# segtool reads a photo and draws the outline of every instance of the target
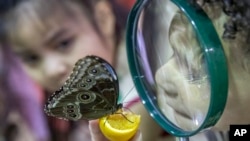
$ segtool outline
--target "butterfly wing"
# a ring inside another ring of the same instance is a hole
[[[86,119],[96,119],[114,112],[121,106],[117,105],[118,95],[119,90],[117,76],[114,70],[109,63],[102,59],[98,57],[94,56],[87,56],[76,63],[72,73],[69,78],[65,83],[60,90],[55,92],[55,94],[50,97],[45,107],[45,112],[49,115],[61,118],[73,120]]]

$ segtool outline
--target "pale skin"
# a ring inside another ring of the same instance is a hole
[[[210,91],[208,85],[209,84],[207,80],[203,80],[200,84],[194,84],[187,81],[182,72],[180,72],[181,68],[178,66],[178,62],[174,56],[169,61],[156,72],[156,79],[158,86],[158,96],[159,94],[158,102],[161,107],[164,114],[173,122],[178,125],[182,128],[188,130],[193,130],[198,128],[204,118],[204,117],[200,115],[206,115],[208,107],[209,101],[209,93]],[[196,124],[194,124],[193,119],[197,119]],[[168,102],[168,106],[164,105]],[[176,105],[180,102],[181,104]]]
[[[177,120],[179,124],[181,124],[183,128],[189,129],[188,127],[194,126],[193,122],[189,118],[185,118],[184,116],[178,113],[184,113],[191,117],[192,113],[191,112],[185,113],[191,109],[194,109],[192,105],[199,105],[200,110],[202,109],[202,105],[204,105],[204,109],[203,109],[202,113],[206,114],[207,101],[203,101],[199,98],[189,94],[184,90],[187,89],[191,90],[192,92],[197,91],[202,91],[207,93],[206,88],[202,89],[196,85],[196,88],[193,84],[189,84],[183,79],[178,79],[178,77],[165,77],[161,75],[160,76],[156,76],[156,80],[160,85],[159,89],[161,89],[159,93],[161,101],[160,100],[160,105],[169,119],[171,114],[175,116],[171,118]],[[229,91],[226,106],[221,118],[218,122],[213,128],[223,131],[228,131],[230,125],[235,124],[249,124],[250,120],[249,108],[249,102],[250,98],[248,94],[249,90],[250,74],[239,65],[233,62],[229,62]],[[173,66],[172,61],[167,62],[159,71],[173,71],[170,73],[176,74],[180,76],[182,74],[176,69],[172,69]],[[176,97],[170,95],[174,93]],[[172,85],[174,87],[168,87]],[[191,97],[186,97],[189,95]],[[178,85],[174,84],[178,83]]]
[[[156,73],[156,81],[159,86],[159,103],[163,111],[168,117],[173,119],[173,122],[177,122],[182,125],[183,128],[187,128],[193,126],[193,121],[190,120],[192,116],[192,110],[196,109],[193,107],[198,107],[201,113],[206,114],[207,109],[207,105],[209,101],[209,97],[207,100],[202,100],[201,96],[199,93],[203,95],[203,96],[209,94],[209,89],[206,87],[200,87],[208,85],[206,81],[196,85],[188,82],[184,77],[182,69],[178,68],[179,65],[177,56],[174,56],[166,62],[166,64],[162,65]],[[240,37],[231,42],[227,40],[221,38],[221,40],[226,56],[228,68],[229,85],[227,103],[224,111],[219,121],[214,127],[214,129],[225,131],[229,131],[230,125],[235,124],[249,124],[250,120],[249,107],[249,102],[250,98],[249,94],[250,88],[249,89],[250,75],[249,70],[245,68],[249,68],[249,63],[244,63],[249,61],[248,53],[245,52],[245,48],[236,43],[238,41],[242,39]],[[223,27],[224,21],[219,21],[222,19],[218,18],[217,20],[213,20],[213,23],[215,23],[217,32],[220,37],[223,33]]]
[[[43,87],[50,92],[53,92],[59,88],[65,81],[69,75],[76,61],[84,56],[93,54],[105,58],[109,62],[114,65],[112,60],[114,56],[114,46],[107,43],[99,36],[85,17],[80,15],[74,20],[66,19],[70,17],[64,17],[59,19],[62,24],[52,24],[42,32],[34,32],[34,30],[38,30],[35,24],[27,20],[23,20],[23,23],[20,24],[20,31],[18,32],[21,36],[22,47],[14,44],[13,47],[14,52],[20,56],[23,61],[24,68],[29,75],[39,84]]]
[[[208,80],[205,80],[198,84],[194,84],[190,83],[184,78],[182,69],[178,67],[178,58],[173,57],[165,63],[156,73],[155,79],[159,87],[159,99],[163,100],[158,102],[164,111],[165,109],[165,114],[169,116],[173,115],[173,116],[178,122],[182,124],[184,128],[189,129],[196,129],[192,126],[194,125],[188,117],[194,117],[195,110],[200,112],[201,114],[205,115],[207,111],[209,95],[209,87],[206,86],[209,85]],[[231,42],[230,42],[221,38],[227,61],[228,69],[229,84],[228,95],[226,106],[224,111],[220,119],[217,123],[212,129],[223,131],[229,131],[229,126],[233,124],[249,124],[250,120],[249,107],[250,96],[249,95],[250,88],[249,86],[250,78],[250,74],[248,69],[245,68],[249,66],[244,66],[241,64],[248,59],[249,54],[245,52],[245,48],[242,48],[235,42],[240,39],[240,37]],[[212,20],[215,24],[217,21],[216,28],[217,32],[220,37],[223,33],[223,27],[224,21],[220,22],[221,21]],[[235,46],[228,46],[234,43],[235,43]],[[94,128],[91,124],[89,128]],[[164,76],[164,73],[169,74]],[[249,64],[243,64],[245,65],[250,65]],[[198,107],[197,109],[193,107]]]
[[[57,16],[60,18],[51,18],[49,24],[45,28],[36,22],[32,22],[29,18],[24,16],[20,23],[18,25],[19,27],[17,31],[18,41],[12,44],[13,50],[21,59],[21,62],[28,75],[46,90],[50,93],[52,93],[62,85],[68,77],[72,70],[75,63],[79,59],[87,55],[95,55],[103,58],[115,67],[115,47],[114,39],[115,41],[114,28],[114,24],[115,18],[110,7],[109,3],[105,1],[101,1],[96,4],[95,15],[96,20],[100,29],[101,35],[96,31],[88,20],[86,16],[84,16],[77,6],[75,10],[74,17],[69,17],[61,15]],[[138,103],[129,108],[132,111],[142,116],[140,130],[142,134],[137,138],[142,136],[144,141],[153,140],[159,135],[162,130],[153,120],[146,111],[142,104]],[[96,120],[90,123],[90,131],[92,138],[96,141],[100,140],[103,141],[104,137],[99,131],[99,127],[95,124]],[[150,132],[148,126],[149,124],[151,129],[153,126],[155,133]]]
[[[67,78],[77,60],[87,55],[96,55],[103,58],[115,66],[114,62],[115,54],[114,38],[113,27],[114,16],[113,16],[107,3],[102,3],[104,7],[100,10],[101,5],[97,5],[100,13],[96,12],[97,21],[103,21],[103,24],[99,24],[104,38],[99,35],[84,16],[77,11],[79,16],[74,20],[63,17],[52,22],[58,24],[52,24],[45,30],[40,31],[34,23],[29,21],[23,20],[23,23],[20,23],[20,27],[18,33],[20,34],[22,45],[13,44],[13,48],[14,52],[24,59],[22,63],[26,71],[30,76],[34,80],[45,89],[50,92],[53,92],[61,86]],[[229,50],[225,44],[224,48],[227,52],[228,65],[229,69],[229,96],[227,100],[226,108],[220,120],[216,125],[215,128],[222,130],[228,131],[230,124],[248,124],[250,121],[250,115],[248,110],[250,97],[248,94],[250,89],[248,85],[250,81],[250,75],[238,62],[231,59],[229,54],[237,54],[244,55],[243,51],[238,48],[234,50]],[[135,113],[142,115],[142,122],[140,127],[140,131],[142,135],[143,141],[150,140],[148,141],[155,140],[162,130],[152,119],[144,108],[141,103],[130,108]],[[90,121],[90,129],[92,137],[96,141],[103,141],[104,137],[101,133],[98,126],[97,121]],[[181,101],[164,101],[162,107],[167,107],[176,108],[175,111],[179,111],[181,107],[177,107],[172,105],[179,105],[184,102],[179,99]],[[172,84],[177,82],[175,77],[170,77],[161,80],[157,80],[159,84]],[[190,99],[187,98],[185,93],[179,89],[178,95],[188,99],[184,100],[195,100],[189,103],[201,105],[198,100]],[[174,64],[169,61],[160,69],[168,68],[170,67],[174,68]],[[169,91],[169,87],[161,86],[162,90]],[[172,69],[172,73],[179,74],[178,69]],[[161,93],[163,97],[169,98],[169,95],[165,93]],[[99,15],[108,12],[104,19]],[[138,133],[133,140],[140,140]],[[183,81],[182,84],[186,87],[191,87]],[[176,117],[181,120],[183,117],[176,114]],[[221,31],[217,33],[221,36]],[[154,132],[150,131],[154,128]],[[60,32],[59,37],[57,32]],[[186,107],[191,106],[187,104]],[[193,89],[195,89],[192,84]],[[173,89],[178,89],[174,87]]]
[[[210,91],[209,86],[209,80],[205,79],[199,83],[191,83],[187,80],[185,71],[180,67],[181,65],[179,61],[177,56],[173,55],[169,60],[162,60],[162,62],[166,62],[157,71],[155,75],[155,79],[158,86],[158,101],[161,108],[163,112],[172,122],[177,123],[183,128],[189,130],[195,130],[199,126],[194,126],[194,121],[191,120],[195,118],[195,112],[198,118],[200,114],[205,116],[208,108]],[[250,97],[249,94],[250,89],[249,84],[250,80],[249,65],[249,52],[246,52],[247,48],[247,43],[241,43],[245,38],[239,32],[237,38],[233,40],[222,39],[224,29],[223,24],[224,26],[225,21],[223,16],[216,13],[213,13],[214,11],[210,9],[210,13],[206,12],[210,17],[215,16],[216,18],[211,18],[214,25],[222,43],[225,53],[227,62],[229,83],[227,103],[222,115],[219,120],[211,130],[229,131],[230,125],[235,124],[242,124],[247,125],[250,123],[249,104]],[[197,60],[189,60],[188,65]],[[166,21],[170,21],[173,19],[169,19]],[[176,51],[175,54],[179,54]],[[191,50],[185,51],[187,52]],[[179,51],[178,49],[175,50]]]

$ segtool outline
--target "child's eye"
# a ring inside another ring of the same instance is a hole
[[[57,44],[56,49],[64,51],[65,50],[66,50],[71,47],[71,46],[73,42],[73,38],[67,38],[62,40]]]
[[[27,55],[21,56],[23,62],[29,65],[32,65],[33,66],[38,64],[40,60],[40,57],[38,55],[32,54]]]

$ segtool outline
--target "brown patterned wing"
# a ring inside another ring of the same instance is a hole
[[[98,57],[94,56],[87,56],[76,63],[72,73],[69,78],[62,87],[51,96],[45,106],[45,111],[48,115],[60,118],[72,120],[87,119],[96,119],[113,113],[123,106],[117,103],[119,94],[118,80],[115,72],[111,65],[104,60]]]

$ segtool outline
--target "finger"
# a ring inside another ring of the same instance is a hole
[[[89,121],[89,126],[91,138],[92,141],[108,141],[102,133],[99,127],[99,123],[98,120],[91,120],[93,121]]]

